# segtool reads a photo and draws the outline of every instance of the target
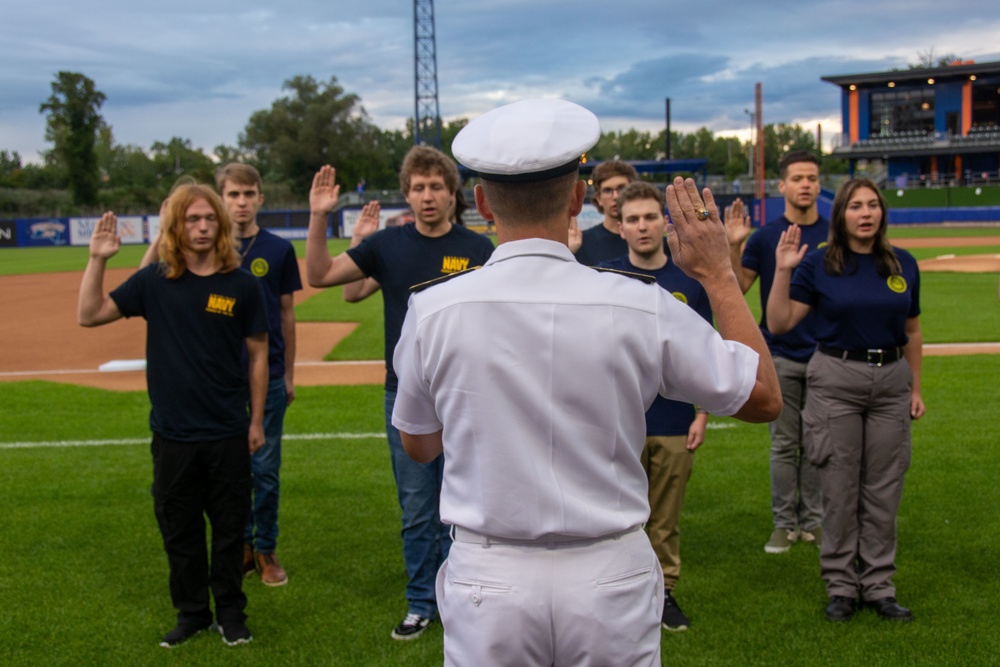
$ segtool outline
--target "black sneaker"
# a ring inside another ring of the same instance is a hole
[[[392,631],[391,635],[393,639],[400,640],[410,640],[415,639],[421,636],[431,622],[430,618],[421,616],[413,613],[408,613],[404,620]]]
[[[210,626],[210,621],[195,621],[179,622],[178,625],[164,636],[159,645],[164,648],[170,649],[178,646],[205,630]]]
[[[662,618],[662,626],[667,630],[676,632],[688,630],[689,625],[689,620],[678,605],[670,590],[666,590]]]
[[[229,646],[235,646],[248,643],[252,640],[252,636],[248,628],[243,622],[235,621],[220,622],[214,626],[222,636],[222,641]]]

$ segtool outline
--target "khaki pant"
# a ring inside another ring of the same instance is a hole
[[[863,600],[870,601],[896,596],[892,578],[895,572],[896,518],[903,489],[904,476],[910,464],[911,446],[909,403],[913,375],[905,359],[879,367],[817,353],[809,363],[807,375],[809,389],[804,417],[807,455],[819,467],[824,501],[823,527],[824,532],[820,558],[821,571],[829,596],[855,597],[860,591]]]
[[[647,474],[649,483],[648,495],[650,507],[650,516],[645,528],[662,569],[665,589],[673,591],[679,578],[681,566],[680,552],[679,519],[684,500],[686,486],[692,472],[694,454],[686,449],[686,436],[648,436],[646,440],[641,460]]]
[[[806,372],[807,364],[775,355],[773,359],[783,399],[783,409],[777,420],[768,424],[772,443],[770,454],[770,470],[773,520],[775,528],[782,528],[790,531],[798,528],[813,531],[820,525],[822,518],[822,502],[819,472],[805,453],[801,412],[806,404],[807,392]]]

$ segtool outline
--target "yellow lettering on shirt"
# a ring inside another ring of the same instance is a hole
[[[212,313],[220,314],[232,317],[234,307],[236,303],[235,298],[212,294],[209,294],[208,303],[206,307],[206,311]]]
[[[441,272],[447,274],[460,272],[466,270],[469,265],[469,258],[456,257],[450,256],[445,256],[443,259]]]

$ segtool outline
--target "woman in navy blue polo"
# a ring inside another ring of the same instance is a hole
[[[773,333],[788,331],[814,308],[818,316],[816,335],[819,354],[814,354],[807,368],[807,401],[803,415],[806,452],[820,470],[824,507],[820,566],[830,599],[825,615],[830,621],[849,621],[860,600],[884,619],[912,621],[912,612],[898,604],[892,577],[895,572],[896,518],[911,453],[911,420],[921,417],[925,410],[920,391],[922,336],[919,323],[919,271],[913,255],[888,243],[885,199],[875,184],[867,179],[851,179],[841,186],[834,200],[828,246],[811,252],[800,244],[801,232],[795,225],[783,233],[776,250],[777,269],[767,309],[767,320]]]

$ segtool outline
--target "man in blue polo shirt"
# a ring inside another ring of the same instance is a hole
[[[764,548],[766,553],[785,553],[797,541],[820,543],[822,535],[822,500],[818,470],[804,453],[801,414],[806,402],[806,367],[816,347],[814,336],[815,315],[811,314],[789,332],[777,336],[768,330],[766,315],[767,304],[775,272],[775,250],[782,232],[794,224],[802,230],[802,241],[814,249],[826,244],[829,233],[829,221],[819,215],[816,202],[820,191],[818,158],[806,151],[792,151],[779,162],[779,189],[785,199],[784,215],[768,223],[751,235],[750,222],[739,199],[726,212],[726,226],[732,264],[745,294],[760,275],[761,318],[760,327],[771,352],[780,382],[784,405],[781,416],[769,426],[772,441],[770,468],[774,529]],[[747,245],[740,253],[744,240]]]

